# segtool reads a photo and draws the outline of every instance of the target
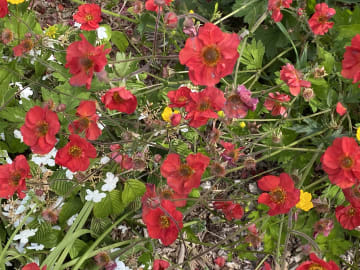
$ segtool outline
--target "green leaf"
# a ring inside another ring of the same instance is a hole
[[[119,31],[113,31],[112,33],[111,40],[121,52],[125,52],[129,44],[129,43],[125,34]]]
[[[57,195],[62,196],[67,196],[71,195],[73,187],[74,187],[74,183],[70,181],[64,180],[63,178],[65,178],[65,172],[61,171],[55,171],[51,178],[50,185],[51,190],[55,192]],[[54,179],[58,177],[58,178],[62,178],[61,180]]]
[[[66,221],[71,217],[77,213],[79,213],[82,208],[83,205],[80,198],[79,197],[75,197],[64,203],[59,214],[59,223],[61,224],[65,224]]]
[[[122,200],[125,205],[127,205],[131,202],[135,200],[136,198],[141,196],[145,193],[146,189],[145,184],[138,180],[134,179],[130,179],[125,182],[124,189],[122,193]]]
[[[109,216],[112,212],[112,202],[109,194],[106,194],[108,195],[99,202],[94,204],[93,213],[94,211],[94,216],[98,218],[104,218]]]
[[[72,245],[69,251],[69,254],[71,258],[72,259],[76,258],[84,249],[88,247],[88,245],[83,241],[79,239],[75,239],[75,240]]]
[[[96,238],[97,237],[103,233],[112,223],[112,221],[108,218],[99,218],[93,217],[91,221],[90,228],[92,237]]]
[[[117,215],[121,214],[123,211],[125,207],[123,203],[122,204],[121,191],[117,190],[114,190],[109,193],[112,205],[112,214]]]
[[[26,121],[25,120],[25,118],[26,112],[21,108],[23,107],[5,107],[4,109],[0,111],[0,118],[4,119],[10,122],[17,122],[17,123]]]
[[[253,69],[259,69],[262,67],[262,63],[263,57],[265,53],[265,48],[261,40],[257,41],[254,38],[251,43],[246,45],[245,50],[244,48],[243,54],[240,62],[246,65],[246,69],[250,70]]]
[[[233,11],[237,11],[234,15],[234,17],[243,17],[244,21],[250,25],[250,27],[255,24],[256,20],[266,11],[267,5],[266,1],[258,0],[253,1],[245,0],[237,0],[233,6],[233,8],[232,6]]]
[[[335,62],[334,56],[330,53],[326,51],[324,51],[326,50],[318,46],[317,51],[318,57],[322,60],[321,65],[323,65],[327,73],[331,73],[333,70]]]
[[[116,54],[116,62],[120,62],[115,64],[115,69],[116,75],[122,78],[129,74],[137,69],[138,61],[125,61],[130,58],[131,58],[131,53],[128,58],[125,54],[126,53],[118,52]]]

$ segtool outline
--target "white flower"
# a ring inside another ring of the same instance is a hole
[[[15,235],[14,240],[20,240],[20,244],[21,244],[25,245],[24,244],[28,243],[28,238],[34,236],[37,231],[37,229],[28,229],[21,231],[19,234]]]
[[[73,177],[75,173],[74,173],[67,169],[65,174],[67,179],[73,179]]]
[[[207,181],[205,183],[204,181],[201,185],[201,186],[203,189],[207,189],[207,190],[211,188],[211,182]]]
[[[85,197],[85,200],[88,201],[92,201],[96,203],[100,202],[102,199],[106,197],[106,194],[104,193],[99,193],[99,191],[98,190],[92,191],[88,189],[86,190],[87,194]]]
[[[120,225],[116,228],[120,230],[121,230],[122,234],[125,234],[128,230],[129,228],[128,227],[123,225]]]
[[[23,137],[20,130],[15,129],[13,133],[15,138],[19,139],[22,143],[23,141]]]
[[[4,141],[5,141],[5,135],[3,131],[1,134],[0,132],[0,139]]]
[[[116,264],[116,268],[113,270],[131,270],[129,267],[125,266],[124,262],[120,261],[119,258],[116,258],[115,262]]]
[[[142,120],[147,118],[148,116],[149,115],[145,113],[141,113],[139,118],[138,119],[138,120]]]
[[[58,150],[54,147],[49,153],[45,155],[33,154],[31,160],[36,164],[42,168],[40,169],[44,172],[45,172],[48,170],[43,166],[47,165],[51,167],[55,166],[55,161],[54,159],[56,155],[57,151]]]
[[[108,37],[106,30],[106,28],[104,27],[100,27],[96,29],[97,33],[97,37],[100,39],[107,39]]]
[[[103,130],[105,126],[100,122],[98,120],[97,125],[100,130]]]
[[[117,182],[119,181],[118,177],[115,177],[113,173],[109,172],[107,172],[106,175],[106,179],[104,181],[105,183],[101,188],[102,191],[109,191],[109,192],[115,189],[116,187]]]
[[[102,157],[100,160],[100,164],[105,164],[109,162],[110,160],[110,158],[106,156]]]
[[[81,27],[81,24],[77,22],[75,22],[74,25],[74,27],[79,28]]]
[[[78,213],[70,217],[67,221],[67,225],[70,226],[73,224],[78,215]]]
[[[39,250],[43,250],[44,249],[44,245],[42,244],[35,243],[31,243],[31,245],[26,247],[27,249],[39,251]]]
[[[33,92],[31,88],[27,87],[26,88],[22,90],[20,94],[20,98],[23,98],[29,100],[29,96],[33,95]]]

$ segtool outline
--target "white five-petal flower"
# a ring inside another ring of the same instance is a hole
[[[113,173],[109,172],[107,172],[106,175],[106,179],[104,181],[105,183],[101,188],[102,191],[109,191],[109,192],[115,189],[116,187],[117,182],[119,181],[118,177],[115,177]]]
[[[85,196],[85,200],[88,201],[92,201],[96,203],[100,202],[102,199],[106,197],[106,194],[104,193],[100,193],[98,190],[92,191],[88,189],[86,189],[87,195]]]
[[[28,238],[34,236],[37,231],[37,229],[28,229],[21,231],[19,234],[15,235],[14,240],[20,240],[20,244],[26,245],[24,244],[28,243]]]

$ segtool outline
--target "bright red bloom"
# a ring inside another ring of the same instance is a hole
[[[360,209],[360,184],[357,184],[350,188],[344,189],[343,188],[343,192],[345,196],[346,200],[348,200],[353,207]]]
[[[251,92],[243,85],[239,85],[237,89],[236,93],[227,98],[226,102],[224,106],[224,112],[228,118],[242,118],[246,117],[248,110],[250,110],[254,111],[259,100],[256,98],[251,98]]]
[[[161,207],[154,209],[149,208],[147,213],[143,216],[143,220],[147,227],[148,232],[150,237],[156,239],[160,239],[163,245],[167,246],[173,243],[177,238],[179,232],[183,226],[182,219],[183,217],[181,212],[176,210],[175,205],[171,201],[165,200],[161,200]]]
[[[199,187],[201,178],[206,168],[209,164],[210,158],[200,153],[188,155],[186,159],[186,163],[182,163],[178,154],[169,154],[161,166],[160,170],[163,177],[167,178],[167,182],[170,187],[177,193],[182,194],[187,194],[194,188]]]
[[[343,106],[341,102],[338,102],[336,108],[336,112],[341,116],[343,116],[346,112],[347,111],[346,107]]]
[[[322,166],[323,170],[327,173],[332,184],[338,185],[341,189],[349,188],[355,184],[358,183],[358,179],[360,179],[360,148],[354,138],[348,137],[343,137],[339,138],[336,138],[331,146],[327,148],[325,152],[321,158]]]
[[[272,18],[275,22],[279,22],[282,20],[283,16],[281,12],[281,8],[290,8],[290,6],[292,2],[292,0],[269,0],[268,3],[268,10],[272,12]]]
[[[220,79],[232,73],[235,64],[239,55],[237,51],[240,40],[237,34],[233,33],[231,34],[222,32],[218,27],[211,23],[207,23],[200,28],[197,36],[188,38],[184,48],[180,51],[179,56],[180,63],[187,66],[189,70],[189,79],[196,85],[200,85],[213,86],[218,83]]]
[[[1,18],[5,17],[8,13],[8,4],[6,0],[0,0],[0,18]]]
[[[177,107],[178,108],[185,107],[188,103],[190,99],[190,95],[191,91],[189,88],[185,87],[180,87],[179,89],[170,91],[167,93],[168,99],[169,97],[171,104],[168,106],[171,108]]]
[[[30,263],[26,265],[21,269],[24,270],[40,270],[40,268],[36,263]],[[47,268],[46,264],[45,266],[41,268],[41,270],[46,270]]]
[[[18,56],[19,57],[23,55],[24,53],[28,53],[32,48],[33,50],[34,45],[33,41],[29,38],[25,38],[25,39],[21,41],[19,45],[18,45],[13,48],[14,56]]]
[[[329,19],[336,14],[336,13],[335,9],[331,8],[330,9],[326,3],[320,3],[315,5],[315,12],[309,20],[308,22],[310,26],[311,29],[315,35],[323,35],[328,32],[329,29],[333,27],[334,22],[328,22]]]
[[[80,171],[84,171],[88,168],[90,163],[88,158],[95,158],[97,154],[94,146],[90,143],[76,134],[69,135],[69,141],[63,148],[59,149],[56,155],[55,159],[55,163],[62,166],[67,167],[70,171],[75,172]]]
[[[347,46],[344,54],[344,58],[342,61],[342,68],[341,75],[346,78],[349,79],[353,79],[353,83],[357,83],[360,79],[360,34],[356,34],[353,38],[351,42],[351,46]],[[360,84],[357,86],[360,87]]]
[[[261,270],[271,270],[271,267],[269,263],[265,262],[264,261],[264,265]],[[318,270],[320,270],[319,268]]]
[[[99,46],[95,47],[89,43],[86,39],[83,34],[80,34],[82,41],[76,41],[70,44],[67,49],[66,60],[65,68],[70,68],[70,73],[74,75],[70,80],[70,84],[73,86],[79,86],[86,85],[86,89],[90,89],[93,75],[94,72],[101,72],[104,68],[107,63],[106,54],[108,54],[111,49],[104,49],[104,45]]]
[[[291,100],[290,96],[285,94],[281,94],[278,92],[274,93],[269,93],[269,97],[267,98],[266,99],[264,103],[265,108],[270,111],[273,116],[281,115],[285,117],[287,116],[286,107],[282,105],[284,104],[282,103],[288,102]]]
[[[168,7],[172,1],[173,0],[147,0],[145,4],[145,6],[146,10],[153,11],[159,12],[157,11],[162,11],[162,6],[156,3],[163,2],[163,5],[165,5],[165,3]]]
[[[156,259],[158,260],[154,260],[153,266],[153,270],[163,270],[167,269],[170,265],[169,262],[165,261],[166,260],[162,260]]]
[[[232,201],[218,201],[214,203],[214,207],[217,209],[222,210],[223,214],[224,212],[225,218],[229,221],[231,221],[233,219],[241,219],[244,213],[244,211],[240,204],[233,203]]]
[[[31,147],[32,152],[38,154],[46,154],[50,152],[54,147],[57,142],[55,135],[59,132],[60,124],[56,113],[48,109],[48,107],[43,108],[39,106],[34,106],[27,112],[24,125],[20,128],[23,138],[25,144]]]
[[[95,101],[91,101],[87,100],[88,101],[81,101],[77,109],[77,115],[81,117],[73,122],[68,126],[69,130],[72,134],[74,133],[78,134],[84,132],[85,132],[85,137],[89,140],[96,140],[100,136],[102,132],[100,128],[98,127],[97,122],[99,117],[96,113],[96,105]]]
[[[192,127],[196,128],[206,124],[209,119],[212,118],[218,119],[218,114],[214,111],[218,111],[222,109],[224,105],[226,100],[222,91],[214,87],[210,86],[199,92],[190,92],[190,100],[186,107],[186,110],[188,113],[185,119],[190,120],[189,125]]]
[[[308,81],[302,80],[303,75],[297,70],[295,68],[292,64],[288,63],[286,65],[282,66],[282,68],[280,72],[280,79],[284,81],[288,86],[291,94],[294,96],[300,95],[299,94],[301,90],[301,87],[311,87],[311,83]]]
[[[296,268],[296,270],[340,270],[340,269],[336,264],[334,261],[326,262],[317,257],[315,253],[312,253],[308,256],[310,257],[310,261],[306,261]]]
[[[219,267],[223,267],[224,266],[226,261],[225,262],[225,258],[221,256],[218,256],[214,261],[214,263],[218,265]]]
[[[73,19],[77,22],[81,24],[81,29],[84,30],[90,31],[91,30],[95,30],[99,27],[99,23],[101,20],[101,7],[96,4],[83,4],[78,7],[78,11],[77,13],[73,15]]]
[[[352,230],[357,227],[360,226],[360,209],[350,205],[347,206],[340,206],[336,207],[335,212],[336,217],[338,221],[344,229]]]
[[[258,182],[259,188],[265,191],[271,191],[268,193],[263,193],[258,197],[258,202],[269,206],[271,208],[267,213],[271,216],[288,213],[290,209],[296,205],[299,201],[300,197],[300,190],[294,187],[294,183],[290,176],[286,173],[281,173],[279,177],[271,175],[265,176],[261,178]]]
[[[244,154],[239,152],[243,149],[243,147],[235,148],[236,147],[235,144],[223,141],[220,141],[220,143],[225,149],[221,155],[224,159],[228,161],[232,164],[235,164],[238,160],[241,155],[245,155]]]
[[[10,198],[16,191],[19,198],[23,199],[26,195],[22,192],[27,189],[26,188],[25,178],[30,178],[31,176],[30,172],[30,168],[26,159],[24,155],[18,155],[15,159],[12,164],[0,165],[0,198]]]
[[[117,110],[117,111],[129,114],[133,113],[136,109],[137,105],[137,98],[128,90],[123,87],[118,87],[120,88],[113,88],[109,90],[101,97],[101,101],[105,104],[105,107],[111,110]]]

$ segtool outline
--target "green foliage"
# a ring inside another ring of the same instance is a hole
[[[125,34],[119,31],[112,31],[111,41],[115,44],[120,51],[121,52],[125,52],[129,44],[127,38]]]
[[[243,8],[233,16],[238,17],[243,17],[243,20],[251,26],[255,23],[258,18],[266,11],[267,6],[267,2],[265,1],[257,0],[253,1],[241,0],[236,0],[236,1],[232,8],[234,12],[235,11],[241,8]]]
[[[105,198],[103,198],[100,202],[95,204],[93,209],[94,215],[95,217],[99,218],[103,218],[107,217],[111,214],[116,215],[118,215],[123,212],[123,211],[125,207],[125,201],[123,204],[121,194],[122,193],[118,190],[114,190],[110,192],[109,192]],[[134,186],[135,190],[136,188],[135,183]],[[131,189],[130,193],[133,190]],[[126,202],[126,204],[128,203],[130,202]]]
[[[246,65],[246,69],[251,70],[255,69],[259,69],[262,67],[262,63],[265,51],[265,48],[261,40],[257,41],[253,38],[252,42],[247,44],[244,50],[242,55],[241,62],[242,63]]]
[[[127,205],[131,202],[135,200],[136,198],[141,196],[145,193],[146,189],[145,185],[140,181],[135,179],[129,179],[125,182],[124,187],[124,189],[122,193],[122,200],[125,205]]]

